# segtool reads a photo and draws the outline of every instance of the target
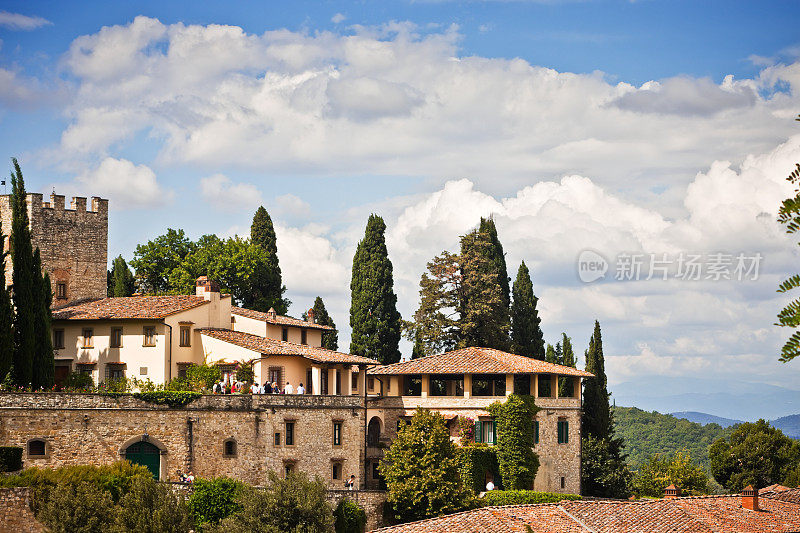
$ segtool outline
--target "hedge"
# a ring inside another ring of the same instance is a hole
[[[202,397],[202,393],[190,391],[180,391],[169,390],[165,391],[140,392],[132,394],[134,397],[143,401],[163,405],[167,405],[173,408],[183,407],[197,399]]]
[[[556,503],[565,500],[579,500],[583,498],[579,495],[545,492],[541,492],[529,490],[496,490],[487,492],[480,501],[481,505],[485,507],[490,506],[529,504]]]
[[[5,446],[0,448],[0,472],[14,472],[22,469],[22,454],[23,450],[21,447]]]
[[[486,444],[478,443],[473,443],[461,447],[458,451],[459,468],[462,480],[465,486],[470,487],[475,494],[479,493],[485,490],[485,472],[492,472],[493,482],[497,488],[502,486],[497,460],[495,448],[491,447]]]
[[[342,498],[334,511],[335,523],[335,533],[362,533],[364,532],[367,519],[365,511],[358,506],[355,502],[347,498]]]

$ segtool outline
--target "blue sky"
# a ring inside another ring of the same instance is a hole
[[[782,277],[797,270],[796,248],[773,222],[779,200],[790,192],[783,179],[800,155],[800,130],[793,119],[800,109],[798,2],[562,1],[534,2],[237,2],[232,5],[192,2],[4,2],[0,8],[0,141],[7,155],[20,157],[30,190],[111,198],[110,255],[130,258],[136,244],[177,226],[191,235],[247,233],[254,208],[265,204],[278,225],[280,259],[296,316],[321,294],[341,329],[344,349],[348,344],[349,264],[369,212],[385,217],[401,313],[408,318],[416,306],[417,282],[427,260],[443,249],[455,249],[458,237],[485,215],[495,214],[512,278],[521,259],[532,266],[548,341],[566,330],[578,347],[586,343],[595,317],[603,323],[613,383],[647,376],[741,378],[797,389],[800,371],[776,361],[783,334],[771,325],[783,301],[773,290]],[[620,254],[763,254],[758,280],[613,280],[583,284],[576,274],[576,257],[590,248],[612,262]]]

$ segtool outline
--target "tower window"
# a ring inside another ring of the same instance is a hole
[[[66,283],[62,282],[58,282],[56,286],[56,298],[60,300],[68,299],[67,298],[67,292]]]
[[[27,450],[29,457],[42,457],[46,455],[46,444],[44,440],[40,439],[35,439],[28,442]]]
[[[228,457],[235,457],[237,454],[237,443],[235,439],[231,438],[224,441],[223,452],[223,456]]]

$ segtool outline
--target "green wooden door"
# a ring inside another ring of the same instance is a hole
[[[135,464],[139,464],[148,468],[151,472],[156,480],[160,478],[160,450],[154,445],[148,442],[140,441],[129,446],[126,450],[126,459]]]

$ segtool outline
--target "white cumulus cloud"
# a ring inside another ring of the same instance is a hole
[[[0,26],[10,29],[27,31],[36,29],[43,26],[52,25],[52,22],[38,16],[30,16],[17,13],[13,13],[5,11],[0,11]]]
[[[159,183],[154,172],[147,166],[143,164],[137,165],[128,160],[107,157],[98,166],[76,178],[77,184],[86,189],[91,190],[92,194],[109,198],[114,209],[149,208],[161,207],[172,199],[172,192],[164,189]]]
[[[205,201],[213,208],[227,210],[247,209],[259,206],[262,202],[261,194],[257,187],[249,183],[234,183],[227,176],[220,174],[216,174],[205,178],[202,178],[200,182],[201,194]]]

